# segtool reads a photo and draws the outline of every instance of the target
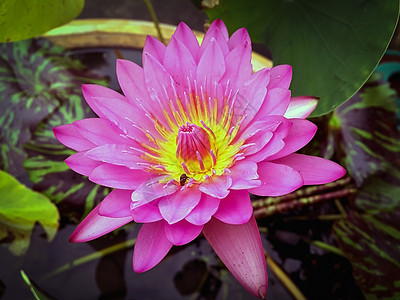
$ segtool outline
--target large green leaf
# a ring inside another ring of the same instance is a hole
[[[299,95],[312,95],[322,98],[313,115],[321,115],[330,111],[351,97],[360,88],[370,75],[379,61],[388,45],[397,23],[399,10],[399,0],[340,1],[308,0],[285,1],[265,0],[250,1],[234,0],[221,0],[219,5],[206,12],[211,19],[221,18],[227,25],[231,32],[241,27],[246,27],[254,41],[265,43],[270,48],[274,64],[289,64],[293,66],[293,79],[291,87],[294,96]]]
[[[46,0],[3,0],[0,4],[0,14],[1,18],[0,27],[0,42],[11,42],[34,37],[46,31],[64,24],[77,17],[83,8],[84,0],[66,0],[62,1]]]
[[[42,225],[46,232],[49,240],[53,239],[57,231],[59,219],[59,214],[56,206],[52,203],[43,195],[33,191],[18,182],[15,178],[3,171],[0,171],[0,241],[8,236],[11,241],[6,243],[10,250],[17,255],[23,254],[28,248],[30,241],[30,235],[34,225],[37,221]]]

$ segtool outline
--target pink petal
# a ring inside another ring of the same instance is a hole
[[[247,44],[251,45],[251,41],[248,33],[246,29],[245,28],[241,28],[234,32],[228,41],[228,45],[230,50],[234,49],[235,47],[242,46],[242,45],[247,43]]]
[[[138,142],[148,141],[148,137],[145,136],[143,125],[150,121],[145,117],[143,118],[144,113],[133,106],[127,102],[116,99],[100,97],[93,97],[92,102],[97,108],[100,112],[106,116],[105,118],[115,124],[124,134],[129,136],[132,139],[140,141]],[[144,129],[151,129],[155,127],[147,127]],[[151,131],[155,133],[155,130]]]
[[[240,190],[238,191],[231,191],[229,195],[225,198],[221,199],[219,207],[217,211],[213,216],[223,222],[229,224],[242,224],[247,223],[251,216],[252,216],[253,210],[249,194],[246,190]]]
[[[90,149],[96,146],[96,145],[89,141],[78,132],[75,127],[71,124],[65,124],[67,125],[63,125],[53,128],[53,132],[56,138],[63,144],[69,148],[70,148],[76,151],[82,151]]]
[[[261,131],[256,132],[252,137],[247,140],[245,145],[242,145],[246,147],[243,151],[243,152],[246,156],[254,154],[258,152],[262,149],[270,142],[274,135],[271,131],[259,130]],[[255,159],[256,162],[259,159]]]
[[[254,161],[244,160],[242,161],[236,162],[234,166],[230,168],[230,171],[229,175],[232,179],[232,185],[229,189],[237,190],[246,189],[256,187],[260,185],[259,177],[257,171],[257,165]]]
[[[204,37],[199,50],[197,53],[197,57],[196,61],[200,63],[200,60],[203,56],[205,52],[210,46],[211,43],[216,43],[224,58],[229,52],[228,44],[227,44],[223,35],[218,28],[211,29],[211,26]]]
[[[319,98],[310,96],[300,96],[298,97],[293,97],[290,102],[286,112],[285,112],[284,116],[289,119],[294,118],[301,118],[303,119],[308,117],[315,108],[317,106]]]
[[[282,120],[277,119],[270,121],[271,120],[257,121],[253,122],[240,136],[239,140],[245,140],[245,144],[243,146],[243,153],[247,156],[254,154],[258,152],[265,147],[272,138],[274,134],[273,133],[280,125],[282,122]]]
[[[248,158],[252,160],[252,161],[259,162],[263,161],[270,156],[273,155],[281,150],[285,145],[285,144],[282,139],[274,135],[268,142],[266,146],[255,154],[249,156]]]
[[[164,221],[158,221],[160,222],[149,223],[143,224],[138,234],[133,254],[133,267],[134,271],[139,273],[144,272],[152,268],[160,262],[170,250],[172,246],[171,242],[166,238],[164,228]]]
[[[127,138],[123,138],[121,135],[123,134],[121,130],[114,124],[108,120],[99,118],[91,118],[75,121],[73,124],[80,134],[90,141],[94,144],[98,146],[106,144],[128,144],[133,142]]]
[[[131,210],[131,215],[132,215],[135,222],[140,223],[149,223],[161,220],[163,218],[159,210],[158,205],[159,201],[155,199],[155,201],[145,204]]]
[[[262,119],[266,116],[273,115],[279,115],[279,116],[283,115],[286,111],[290,101],[291,92],[289,90],[281,88],[275,88],[273,89],[269,89],[266,97],[256,117],[254,117],[258,119]]]
[[[200,59],[197,69],[196,77],[198,83],[206,89],[207,94],[210,94],[214,83],[219,81],[225,72],[225,61],[224,56],[217,42],[213,39],[212,39]]]
[[[185,45],[191,53],[193,58],[195,59],[197,57],[197,53],[199,49],[199,45],[198,41],[193,32],[185,23],[181,22],[177,27],[173,36],[181,42],[185,44]]]
[[[244,115],[248,116],[242,121],[241,128],[245,128],[254,118],[259,110],[267,94],[267,86],[269,81],[270,75],[270,70],[265,68],[253,74],[249,80],[244,83],[243,87],[244,91],[242,97],[238,95],[239,96],[236,100],[234,107],[235,113],[234,118]]]
[[[68,166],[70,168],[74,171],[82,175],[89,176],[95,168],[96,168],[102,164],[101,162],[95,161],[85,156],[86,152],[79,152],[72,155],[65,160],[65,162]]]
[[[227,43],[228,37],[226,29],[226,27],[221,29],[216,22],[214,27],[213,22],[209,28],[206,33],[204,37],[199,50],[197,54],[197,61],[199,61],[203,55],[203,54],[210,45],[210,43],[215,42],[218,44],[219,48],[223,54],[224,58],[229,53],[229,49]]]
[[[93,103],[92,99],[95,97],[101,97],[106,98],[117,99],[121,101],[126,101],[125,97],[111,89],[102,86],[91,84],[86,84],[82,85],[82,91],[85,99],[88,104],[91,108],[98,116],[102,118],[106,118],[106,115],[97,107],[96,103]]]
[[[207,31],[206,35],[211,35],[214,31],[216,28],[220,32],[222,36],[224,41],[227,42],[229,38],[229,34],[227,29],[224,23],[221,19],[216,19],[211,23],[209,28]]]
[[[269,89],[278,88],[276,87],[287,89],[289,88],[292,77],[292,67],[289,65],[280,65],[273,67],[271,70],[271,79],[267,89]]]
[[[102,201],[99,206],[98,214],[101,216],[116,218],[131,217],[130,205],[131,201],[131,195],[133,191],[127,190],[117,190],[117,189],[110,192]]]
[[[290,129],[287,135],[283,140],[285,145],[280,151],[273,155],[268,157],[268,160],[274,160],[288,155],[302,148],[312,139],[316,132],[317,126],[311,122],[307,120],[301,119],[291,119],[293,125]]]
[[[149,102],[149,96],[146,88],[143,69],[139,66],[131,61],[118,59],[116,65],[116,70],[119,83],[123,92],[127,98],[130,103],[144,102],[145,103]]]
[[[174,224],[168,224],[166,221],[164,224],[165,233],[168,240],[174,245],[183,245],[188,243],[195,239],[201,232],[204,226],[201,226],[194,225],[190,223],[185,220],[179,222]]]
[[[299,172],[303,179],[305,185],[325,184],[336,180],[340,178],[346,174],[346,170],[336,163],[319,157],[317,157],[299,154],[292,154],[285,157],[279,159],[273,162],[280,164],[287,165]]]
[[[282,123],[286,121],[285,118],[278,116],[269,116],[262,120],[252,122],[241,134],[239,140],[244,140],[246,141],[250,139],[256,135],[262,130],[271,132],[275,132],[279,127]]]
[[[173,79],[161,63],[156,60],[150,53],[144,52],[143,54],[144,70],[145,82],[151,99],[153,103],[151,110],[152,113],[157,116],[157,119],[166,123],[164,115],[164,111],[170,113],[168,108],[170,104],[169,101],[171,99],[175,99],[176,96],[172,87],[174,83]],[[172,119],[173,117],[171,114],[170,116]]]
[[[163,217],[169,224],[173,224],[185,218],[193,209],[200,201],[201,193],[196,187],[189,187],[172,194],[164,197],[160,199],[159,206],[160,212]]]
[[[188,81],[189,75],[193,76],[196,72],[196,64],[190,52],[183,43],[176,38],[172,37],[166,51],[163,64],[165,68],[171,75],[179,87],[188,89]]]
[[[231,177],[227,176],[214,176],[210,178],[201,183],[199,187],[199,190],[213,197],[221,199],[226,197],[229,193],[229,189],[232,184],[232,180]]]
[[[265,258],[259,232],[254,217],[252,217],[247,224],[236,225],[226,224],[214,218],[204,226],[203,233],[210,244],[219,257],[234,276],[247,290],[255,296],[261,298],[265,298],[267,289],[267,276]]]
[[[185,219],[189,222],[195,225],[203,225],[209,221],[214,213],[217,211],[220,201],[220,199],[216,198],[213,197],[206,194],[202,193],[202,195],[199,203],[189,214]]]
[[[235,48],[229,53],[225,59],[226,71],[224,76],[221,81],[224,82],[230,79],[230,86],[235,91],[243,86],[244,82],[248,81],[252,74],[252,70],[251,57],[252,59],[251,43],[246,42],[242,45]]]
[[[100,205],[97,205],[79,225],[70,237],[68,241],[75,242],[84,242],[92,240],[110,232],[132,221],[132,216],[121,218],[113,218],[101,216],[98,213]]]
[[[249,189],[249,192],[257,195],[264,196],[278,196],[286,194],[291,192],[302,186],[304,183],[302,178],[299,172],[288,166],[282,164],[278,164],[269,162],[263,162],[258,164],[258,173],[260,177],[261,182],[260,186],[255,188]]]
[[[117,166],[104,163],[103,164],[94,169],[89,178],[91,181],[101,185],[113,188],[121,189],[134,190],[141,184],[151,175],[149,173],[138,170],[132,170],[128,168],[121,166]]]
[[[163,177],[158,176],[156,177],[150,177],[142,181],[143,183],[139,186],[137,188],[132,195],[132,200],[131,209],[135,209],[154,200],[174,193],[181,188],[180,186],[173,184],[167,185],[159,182]]]
[[[163,62],[166,50],[166,47],[161,41],[149,35],[146,38],[145,44],[143,50],[143,52],[147,52],[149,53],[161,63]]]
[[[262,161],[271,156],[277,153],[282,150],[285,145],[284,139],[287,135],[289,131],[292,126],[292,122],[282,117],[276,116],[270,116],[268,121],[265,123],[270,123],[271,128],[275,128],[273,127],[276,126],[276,121],[280,125],[274,130],[273,135],[271,139],[267,141],[267,143],[261,150],[254,154],[249,156],[248,158],[253,161],[258,162]]]
[[[141,170],[145,168],[140,164],[146,162],[146,161],[139,157],[140,153],[139,153],[127,145],[106,144],[92,149],[86,152],[85,156],[91,159],[115,165],[123,166],[127,167],[131,169],[137,169]]]

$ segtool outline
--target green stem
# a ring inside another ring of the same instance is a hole
[[[160,24],[157,17],[154,9],[150,1],[151,0],[142,0],[146,6],[151,16],[153,22],[156,28],[158,35],[159,38],[162,43],[166,44],[161,32],[161,30],[159,24]]]
[[[59,274],[70,269],[81,265],[100,258],[121,250],[123,250],[131,247],[135,244],[136,240],[136,238],[131,239],[109,247],[82,257],[81,257],[58,268],[44,277],[45,279]]]
[[[333,221],[342,220],[347,218],[347,215],[345,216],[341,214],[330,214],[328,215],[320,215],[315,217],[311,217],[307,215],[299,216],[292,216],[284,218],[285,221],[307,221],[313,219],[315,219],[325,221]],[[371,210],[361,214],[360,215],[360,216],[365,217],[371,216],[382,213],[382,211],[380,210]]]
[[[289,194],[281,196],[275,197],[268,197],[259,199],[252,202],[253,208],[256,209],[258,208],[272,205],[290,201],[299,198],[303,198],[311,196],[316,194],[320,194],[323,192],[345,186],[350,183],[351,179],[350,177],[346,177],[337,181],[322,185],[318,186],[312,186],[303,188]]]
[[[328,201],[337,198],[348,196],[355,193],[357,189],[351,188],[346,188],[346,189],[334,191],[307,197],[304,197],[290,201],[285,202],[271,205],[255,209],[254,210],[254,214],[256,218],[268,217],[269,216],[278,213],[286,212],[286,211],[317,203],[318,202]]]
[[[266,263],[269,267],[274,273],[275,275],[281,282],[296,300],[306,300],[306,298],[299,288],[296,285],[281,267],[269,256],[265,250],[264,249],[264,254],[266,258]]]
[[[40,300],[40,299],[35,290],[29,278],[23,270],[20,270],[20,273],[23,279],[28,286],[35,299],[36,300]]]
[[[341,256],[346,257],[342,250],[337,247],[328,244],[321,241],[315,240],[313,241],[306,241],[308,242],[312,245],[317,247],[321,249]]]
[[[285,221],[301,221],[315,219],[325,221],[334,221],[344,219],[346,218],[343,215],[339,214],[330,214],[328,215],[320,215],[315,217],[311,217],[307,215],[299,216],[292,216],[284,218]]]
[[[344,208],[339,199],[335,199],[334,201],[341,215],[343,215],[344,218],[348,217],[347,216],[346,210]]]

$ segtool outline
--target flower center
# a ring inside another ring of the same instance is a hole
[[[176,157],[181,163],[184,170],[187,175],[194,173],[204,172],[210,170],[216,163],[216,158],[211,143],[209,134],[201,127],[187,122],[186,125],[180,126],[176,140],[177,147],[176,152]]]
[[[199,94],[195,92],[184,93],[184,97],[180,98],[177,94],[175,99],[166,101],[159,101],[162,109],[161,114],[155,115],[148,111],[148,115],[152,120],[160,138],[148,135],[150,144],[141,143],[145,151],[142,156],[148,163],[147,171],[164,175],[164,181],[182,185],[200,183],[209,177],[223,175],[238,160],[243,158],[241,147],[245,141],[235,139],[242,117],[234,117],[235,92],[229,91],[224,95],[216,95],[208,96],[203,92]]]

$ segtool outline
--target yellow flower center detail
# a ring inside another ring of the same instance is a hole
[[[174,101],[169,101],[169,107],[162,107],[165,120],[162,124],[153,114],[151,117],[155,123],[155,128],[163,139],[158,139],[148,134],[149,139],[156,145],[141,144],[148,151],[141,156],[152,164],[147,170],[165,176],[165,182],[173,181],[182,185],[202,182],[209,177],[223,175],[242,155],[240,149],[244,142],[235,140],[243,116],[234,116],[234,97],[225,97],[221,103],[217,98],[205,96],[201,97],[194,93],[189,96],[185,93],[184,102],[179,97]]]

